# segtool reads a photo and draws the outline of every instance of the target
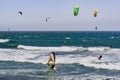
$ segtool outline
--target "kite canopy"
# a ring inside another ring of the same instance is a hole
[[[20,10],[18,13],[18,14],[22,15],[23,14]]]
[[[96,17],[99,12],[99,10],[94,10],[94,17]]]
[[[47,23],[49,18],[50,20],[50,17],[47,17],[46,20]]]
[[[77,16],[79,12],[79,8],[81,8],[77,5],[78,6],[75,6],[73,10],[74,10],[74,16]]]

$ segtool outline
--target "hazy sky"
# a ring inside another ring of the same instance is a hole
[[[98,27],[98,30],[105,31],[113,31],[115,30],[120,31],[120,0],[0,0],[0,31],[4,30],[4,31],[8,29],[9,28],[11,28],[11,30],[20,30],[27,31],[25,30],[32,31],[30,30],[45,31],[86,31],[90,31],[94,30],[94,27]],[[79,15],[78,16],[74,16],[73,13],[73,8],[75,5],[79,5],[80,7]],[[97,17],[94,17],[93,15],[93,11],[96,9],[100,10],[99,11],[99,13]],[[17,13],[20,11],[24,12],[22,16]],[[45,22],[46,17],[50,17],[50,18],[47,23],[46,20]]]

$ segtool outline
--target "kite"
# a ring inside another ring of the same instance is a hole
[[[73,10],[74,10],[74,16],[77,16],[79,12],[79,6],[77,6],[79,5],[75,6]]]
[[[99,10],[94,10],[94,17],[96,17],[99,12]]]
[[[50,17],[47,17],[46,20],[47,23],[49,18],[50,20]]]
[[[18,14],[22,15],[23,14],[20,10],[18,13]]]

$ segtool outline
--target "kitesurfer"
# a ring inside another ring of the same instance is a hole
[[[101,54],[98,58],[98,60],[101,60],[102,56]]]
[[[95,30],[97,30],[97,27],[95,27]]]
[[[55,66],[55,52],[51,52],[50,55],[50,59],[49,57],[48,63],[47,63],[51,70],[55,70],[56,69]]]
[[[109,48],[112,48],[112,45],[110,45]]]

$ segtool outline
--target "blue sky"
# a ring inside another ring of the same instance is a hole
[[[98,27],[98,30],[103,31],[120,31],[120,0],[0,0],[0,31],[4,31],[10,28],[15,31],[17,30],[20,31],[56,31],[93,31],[94,29],[94,27]],[[79,5],[80,7],[79,15],[77,16],[73,16],[73,8],[75,5]],[[93,12],[96,8],[97,9],[100,11],[97,17],[95,17],[93,16]],[[22,16],[18,15],[19,10],[20,11],[24,12]],[[47,23],[46,20],[45,22],[46,17],[50,17],[50,18]]]

